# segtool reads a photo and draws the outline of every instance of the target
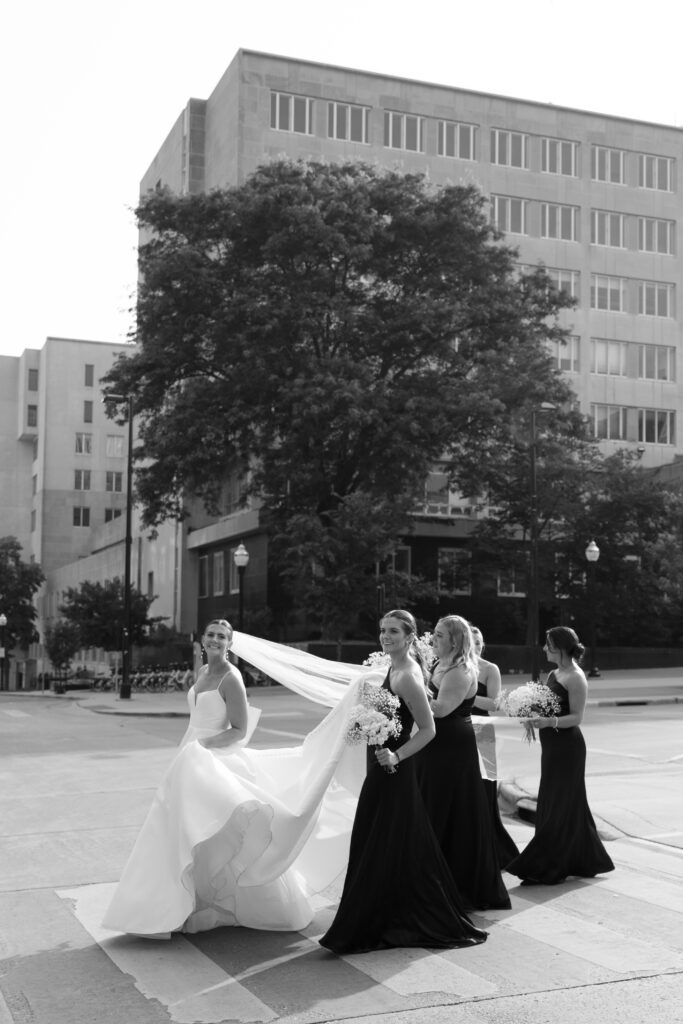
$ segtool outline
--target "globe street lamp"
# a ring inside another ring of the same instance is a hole
[[[233,561],[238,571],[239,589],[239,604],[238,627],[241,633],[243,631],[244,609],[244,576],[250,557],[248,551],[243,543],[240,543],[233,553]]]
[[[132,538],[132,482],[133,460],[133,397],[110,393],[105,396],[104,402],[128,402],[128,427],[127,450],[126,485],[125,551],[124,576],[124,603],[122,637],[122,675],[119,695],[120,699],[130,699],[131,695],[130,673],[131,667],[131,635],[132,631],[131,614],[131,560]]]
[[[0,613],[0,690],[4,690],[5,686],[5,663],[6,659],[5,644],[5,629],[8,620],[4,613]]]
[[[585,556],[588,562],[589,578],[589,605],[591,618],[590,631],[590,667],[587,677],[600,678],[600,673],[596,663],[596,604],[595,581],[595,567],[600,555],[600,549],[592,539],[585,549]]]

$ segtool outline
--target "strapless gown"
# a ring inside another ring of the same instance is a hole
[[[346,718],[357,694],[354,687],[298,747],[251,751],[246,745],[260,713],[251,709],[247,740],[227,749],[207,749],[196,740],[222,732],[228,723],[225,704],[218,691],[189,691],[190,725],[160,785],[113,896],[103,923],[108,930],[166,937],[173,931],[196,932],[230,924],[269,930],[300,930],[313,919],[310,896],[333,882],[346,866],[351,826],[363,775],[362,752],[344,742]]]

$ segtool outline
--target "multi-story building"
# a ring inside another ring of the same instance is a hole
[[[637,448],[646,467],[669,463],[683,454],[678,356],[681,333],[683,182],[680,178],[683,134],[678,128],[243,50],[238,53],[207,100],[190,99],[142,180],[141,192],[162,184],[182,194],[242,183],[259,164],[274,159],[358,160],[408,172],[426,172],[434,183],[474,183],[485,195],[491,219],[518,249],[520,265],[543,264],[553,279],[577,299],[577,307],[560,314],[571,333],[569,344],[556,350],[557,366],[566,373],[607,454],[622,446]],[[396,553],[404,569],[416,558],[468,595],[467,557],[457,542],[467,531],[468,508],[445,486],[445,478],[434,472],[428,480],[424,519],[410,543]],[[202,573],[200,617],[219,608],[211,593],[212,561],[224,562],[243,535],[243,524],[226,509],[226,516],[190,539]],[[501,577],[497,594],[522,597],[522,587]]]
[[[56,617],[65,590],[86,580],[103,580],[124,576],[127,448],[127,426],[106,418],[99,381],[116,359],[127,351],[125,345],[49,337],[41,350],[27,350],[19,357],[0,358],[0,536],[15,535],[22,545],[24,561],[39,562],[47,579],[37,598],[39,631],[43,637],[45,626]],[[182,528],[173,524],[163,527],[153,540],[141,529],[136,515],[132,528],[131,581],[141,592],[157,596],[150,614],[164,616],[169,625],[181,628]],[[21,678],[28,684],[46,666],[42,643],[12,660],[11,685]]]

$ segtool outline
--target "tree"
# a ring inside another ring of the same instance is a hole
[[[73,622],[61,619],[47,627],[45,634],[45,649],[52,664],[59,674],[67,671],[75,654],[82,645],[79,626]]]
[[[27,563],[21,560],[22,546],[15,537],[7,536],[0,538],[0,612],[6,616],[7,622],[4,632],[6,649],[10,650],[16,646],[26,649],[31,643],[39,640],[39,636],[35,628],[37,613],[33,600],[45,577],[39,565],[35,563]]]
[[[78,627],[82,647],[100,647],[107,651],[113,651],[121,648],[125,599],[123,582],[118,576],[106,583],[83,581],[78,588],[71,587],[66,590],[64,602],[58,607],[64,618]],[[143,644],[146,640],[148,630],[161,621],[161,617],[151,618],[147,615],[154,598],[141,594],[136,588],[131,587],[131,644]]]
[[[482,195],[473,187],[431,185],[423,175],[403,175],[360,164],[329,165],[281,161],[259,168],[241,187],[181,197],[160,189],[144,197],[136,214],[149,240],[141,248],[136,353],[119,361],[105,378],[105,391],[133,396],[139,425],[137,492],[148,526],[186,514],[187,497],[194,494],[216,513],[226,472],[249,470],[249,492],[260,499],[263,520],[275,540],[271,555],[299,604],[331,606],[347,597],[357,610],[365,578],[409,528],[409,512],[421,502],[428,465],[448,451],[455,461],[472,446],[487,446],[499,419],[518,398],[567,402],[571,391],[553,367],[544,342],[564,337],[554,317],[571,299],[555,290],[541,271],[518,278],[515,257],[487,221]]]

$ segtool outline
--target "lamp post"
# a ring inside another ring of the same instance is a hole
[[[600,672],[596,663],[596,604],[595,581],[595,567],[600,555],[600,549],[592,539],[585,549],[585,556],[588,562],[589,578],[589,591],[590,597],[589,604],[591,617],[590,638],[590,668],[588,672],[588,677],[595,678],[600,678]]]
[[[241,633],[243,631],[244,609],[244,576],[250,557],[248,551],[243,543],[240,543],[233,553],[233,561],[238,571],[239,591],[239,604],[238,627]]]
[[[133,397],[108,393],[104,401],[127,402],[128,408],[128,428],[126,478],[125,554],[124,571],[124,604],[122,634],[122,675],[119,695],[120,699],[130,699],[131,695],[130,673],[131,667],[131,562],[132,538],[132,485],[133,463]]]
[[[531,409],[529,449],[530,468],[529,507],[529,583],[528,606],[528,639],[531,649],[532,680],[537,683],[540,679],[539,614],[539,548],[537,470],[537,414],[555,410],[556,406],[549,402],[542,402],[539,407]]]
[[[7,624],[7,618],[4,613],[0,613],[0,690],[5,690],[5,664],[6,660],[5,641],[5,628]]]

